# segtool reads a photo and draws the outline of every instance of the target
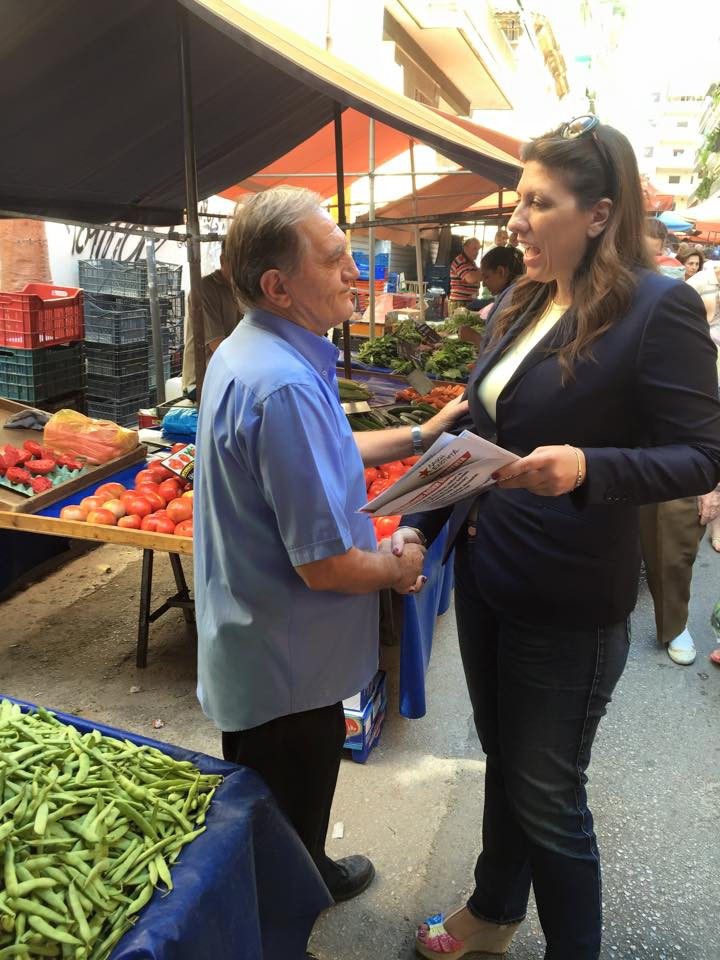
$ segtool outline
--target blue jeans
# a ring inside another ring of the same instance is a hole
[[[466,905],[476,917],[500,923],[516,922],[525,916],[531,882],[547,943],[546,960],[598,960],[601,941],[601,876],[599,854],[585,788],[592,744],[600,721],[626,663],[629,643],[628,623],[582,628],[532,624],[532,610],[523,610],[521,596],[513,615],[495,611],[481,597],[480,546],[470,537],[461,536],[456,549],[456,612],[461,654],[479,738],[487,756],[481,854],[475,867],[475,889]]]

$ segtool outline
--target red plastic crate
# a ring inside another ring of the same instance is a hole
[[[0,346],[25,349],[32,349],[82,340],[84,336],[83,307],[83,293],[81,289],[42,283],[29,283],[20,292],[0,293]]]

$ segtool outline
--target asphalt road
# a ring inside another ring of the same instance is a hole
[[[644,584],[632,622],[633,634],[629,663],[596,740],[590,772],[589,793],[603,858],[605,925],[602,960],[720,960],[720,670],[706,659],[715,642],[708,618],[720,592],[720,558],[704,542],[696,564],[689,625],[698,647],[698,659],[691,667],[676,667],[656,644],[651,600]],[[459,904],[469,891],[481,822],[483,759],[472,725],[458,658],[452,612],[439,620],[428,680],[428,714],[415,722],[391,716],[380,746],[365,766],[344,763],[332,820],[344,822],[345,838],[328,843],[334,856],[363,851],[373,858],[379,871],[377,881],[363,897],[328,911],[318,922],[310,947],[321,960],[411,960],[414,924],[427,915]],[[507,955],[508,960],[542,960],[544,941],[534,908]],[[391,674],[396,651],[385,651]]]

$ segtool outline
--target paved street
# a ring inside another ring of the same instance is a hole
[[[634,619],[630,662],[597,739],[591,772],[590,793],[604,858],[606,931],[602,960],[720,960],[720,846],[717,823],[720,806],[720,671],[706,660],[714,642],[707,618],[720,588],[720,559],[704,544],[697,564],[690,625],[700,651],[693,667],[676,667],[654,643],[651,603],[644,589]],[[428,715],[408,722],[392,711],[379,746],[365,766],[344,761],[332,820],[344,822],[344,839],[328,841],[333,856],[366,851],[379,869],[377,881],[362,898],[329,910],[318,922],[311,945],[319,960],[412,960],[412,931],[419,918],[461,902],[468,891],[477,844],[482,796],[483,761],[471,722],[457,652],[452,612],[439,620],[428,680]],[[134,650],[140,565],[136,550],[103,546],[0,605],[0,690],[212,754],[219,750],[219,735],[202,715],[194,695],[195,655],[177,610],[152,625],[148,670],[135,671]],[[543,940],[534,912],[508,953],[508,960],[542,960]],[[169,569],[163,557],[156,564],[155,597],[171,589]],[[397,679],[397,648],[385,648],[382,655],[394,686]],[[151,725],[154,718],[162,718],[166,727],[155,733]]]
[[[633,640],[628,666],[596,740],[589,787],[604,864],[605,933],[602,960],[718,960],[720,956],[720,840],[717,833],[720,808],[720,671],[706,660],[715,641],[707,619],[720,590],[720,559],[704,542],[696,567],[690,623],[699,654],[693,667],[676,667],[655,643],[651,601],[644,585],[633,621]],[[459,668],[452,614],[440,619],[428,680],[428,715],[420,721],[392,720],[379,750],[363,770],[344,765],[334,818],[345,820],[346,840],[330,842],[333,851],[369,851],[378,864],[379,880],[366,896],[328,912],[317,926],[312,948],[322,960],[409,960],[413,957],[411,929],[417,919],[458,903],[469,891],[481,810],[483,765]],[[509,960],[541,960],[544,941],[534,908],[507,956]]]

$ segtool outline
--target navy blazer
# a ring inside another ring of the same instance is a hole
[[[478,385],[514,336],[514,329],[478,359],[467,386],[475,432],[522,456],[543,445],[568,444],[584,449],[587,465],[586,482],[575,492],[557,497],[538,496],[525,490],[491,489],[480,498],[473,566],[475,584],[494,609],[534,621],[603,625],[626,619],[636,603],[639,575],[638,505],[706,493],[720,483],[720,408],[715,349],[701,299],[689,285],[643,269],[627,314],[594,344],[591,358],[575,363],[574,378],[563,383],[558,358],[546,352],[570,334],[562,320],[524,359],[498,397],[496,424],[491,420],[478,398]],[[464,524],[472,499],[449,508],[405,517],[402,523],[419,528],[431,541],[450,518],[450,547]]]

